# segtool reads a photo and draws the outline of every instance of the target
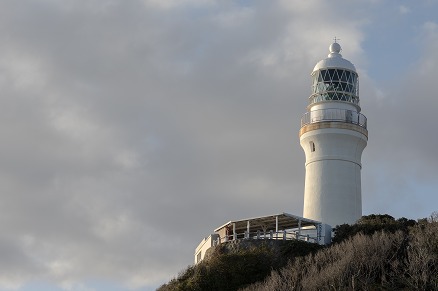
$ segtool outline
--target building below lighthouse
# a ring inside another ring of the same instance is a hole
[[[362,215],[361,181],[361,155],[368,141],[367,118],[361,113],[361,108],[359,104],[359,84],[358,75],[353,64],[341,56],[341,45],[335,42],[330,45],[328,57],[318,62],[311,73],[312,79],[312,90],[306,112],[301,119],[301,128],[299,132],[300,143],[306,155],[305,167],[306,171],[305,180],[303,217],[334,226],[346,223],[351,224],[356,222]]]

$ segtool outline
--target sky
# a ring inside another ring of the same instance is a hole
[[[224,0],[1,0],[0,8],[0,291],[18,290],[23,291],[83,291],[154,290],[191,264],[195,248],[202,239],[227,221],[284,212],[302,216],[304,185],[304,153],[299,144],[300,119],[306,110],[311,84],[310,73],[317,62],[327,56],[329,46],[336,35],[343,50],[341,54],[355,65],[359,74],[362,113],[368,117],[369,142],[362,156],[362,186],[363,214],[389,214],[395,217],[423,218],[438,210],[438,138],[436,120],[438,106],[436,73],[438,66],[438,1],[376,0],[307,0],[236,1]]]

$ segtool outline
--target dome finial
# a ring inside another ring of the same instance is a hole
[[[335,41],[330,45],[329,50],[331,54],[339,54],[341,50],[342,50],[340,45],[337,41],[341,40],[335,36],[333,40]]]

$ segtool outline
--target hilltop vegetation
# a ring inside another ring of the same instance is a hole
[[[216,249],[210,258],[197,265],[189,267],[176,278],[159,288],[160,291],[175,290],[241,290],[245,291],[292,290],[438,290],[438,213],[434,213],[430,218],[416,221],[403,218],[397,220],[388,215],[374,215],[364,216],[355,225],[341,225],[336,228],[332,245],[324,247],[292,240],[290,247],[282,247],[284,251],[274,253],[271,248],[263,247],[247,249],[231,254],[224,251],[223,246]]]
[[[259,243],[253,243],[250,247],[230,248],[226,244],[222,244],[216,247],[208,257],[196,265],[190,266],[167,284],[160,287],[158,291],[183,290],[199,291],[202,290],[235,290],[265,279],[270,274],[272,270],[278,270],[288,264],[289,259],[297,255],[305,255],[315,252],[324,247],[317,245],[295,240],[291,241],[283,241],[274,241],[275,245],[269,244],[270,241],[254,241]]]

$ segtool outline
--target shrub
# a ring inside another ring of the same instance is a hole
[[[438,215],[433,215],[427,219],[423,219],[418,222],[404,218],[396,220],[388,215],[372,215],[360,220],[356,225],[344,225],[337,228],[339,232],[338,242],[312,255],[295,259],[282,269],[274,272],[263,282],[259,282],[248,287],[243,291],[292,290],[438,290]]]
[[[396,220],[391,216],[387,214],[379,215],[372,214],[367,216],[363,216],[359,219],[357,223],[352,225],[347,224],[343,224],[335,227],[334,230],[335,235],[332,241],[334,243],[339,243],[345,240],[350,238],[358,233],[362,233],[366,235],[371,235],[376,232],[383,231],[393,233],[397,231],[407,232],[409,228],[417,224],[414,220],[408,219],[403,217],[397,220]]]
[[[208,258],[194,266],[190,266],[177,277],[168,283],[163,285],[158,289],[159,291],[178,290],[189,290],[193,291],[202,290],[236,290],[265,279],[270,274],[272,270],[278,270],[286,265],[291,258],[298,256],[302,256],[313,253],[323,247],[316,244],[293,240],[291,241],[268,241],[249,241],[240,245],[233,245],[222,244],[218,246],[209,254]]]

